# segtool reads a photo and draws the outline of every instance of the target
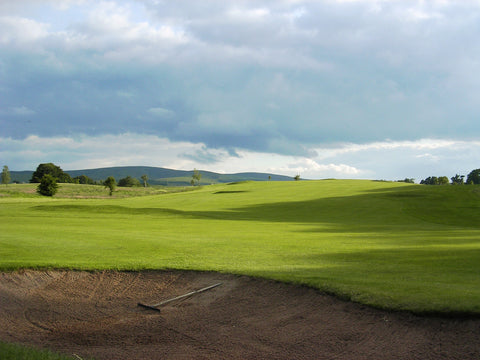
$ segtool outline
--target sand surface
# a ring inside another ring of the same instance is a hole
[[[343,301],[309,288],[253,278],[213,273],[165,271],[135,272],[29,271],[0,273],[0,340],[31,345],[85,358],[108,359],[391,359],[480,359],[480,319],[465,319],[424,317],[401,313],[393,313]],[[223,284],[212,289],[165,305],[157,312],[139,307],[136,303],[152,304],[214,284],[219,282]]]

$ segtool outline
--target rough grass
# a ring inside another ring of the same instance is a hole
[[[79,357],[71,357],[65,356],[46,350],[39,350],[24,346],[15,344],[0,342],[0,359],[5,360],[67,360],[82,359]]]
[[[151,195],[156,195],[168,193],[175,193],[179,192],[192,191],[198,188],[190,186],[180,187],[151,186],[145,187],[141,186],[137,187],[116,187],[112,195],[109,195],[109,190],[102,185],[87,185],[77,184],[59,183],[59,187],[58,191],[53,198],[68,198],[72,199],[77,198],[124,198]],[[37,198],[43,196],[36,193],[37,184],[9,184],[8,186],[2,185],[0,188],[0,197],[12,197]]]
[[[132,270],[169,268],[217,271],[252,275],[305,284],[359,302],[377,307],[426,313],[480,315],[480,207],[479,186],[425,186],[396,183],[364,181],[330,180],[290,182],[252,182],[196,188],[194,192],[171,193],[125,198],[84,199],[5,196],[0,196],[0,269],[37,268],[111,269]],[[78,188],[77,195],[70,197],[82,197]]]

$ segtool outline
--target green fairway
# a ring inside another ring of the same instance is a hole
[[[305,284],[363,303],[379,307],[423,312],[480,313],[480,186],[425,186],[400,183],[351,180],[325,180],[321,181],[275,182],[252,182],[206,186],[193,191],[172,193],[152,189],[152,195],[118,198],[45,198],[33,194],[35,185],[10,185],[0,190],[0,269],[5,270],[24,268],[118,269],[124,270],[163,269],[167,268],[217,271],[252,275]],[[33,189],[32,194],[21,196],[15,192],[15,186]],[[98,186],[105,196],[108,191]]]

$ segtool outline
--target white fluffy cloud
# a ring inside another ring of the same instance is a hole
[[[429,176],[446,176],[451,177],[456,174],[467,175],[470,171],[480,166],[476,161],[480,156],[480,141],[437,141],[433,139],[424,139],[417,142],[390,142],[359,145],[351,144],[317,149],[318,157],[293,156],[242,150],[231,152],[219,149],[208,149],[203,143],[175,142],[159,137],[126,133],[121,135],[62,137],[45,138],[36,136],[30,136],[23,140],[0,138],[0,157],[13,170],[33,170],[39,163],[53,162],[68,170],[114,166],[143,165],[189,170],[195,168],[223,173],[250,172],[268,172],[290,176],[300,175],[304,179],[343,178],[377,179],[396,180],[407,178],[415,178],[417,182]]]

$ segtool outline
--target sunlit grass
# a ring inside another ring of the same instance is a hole
[[[252,182],[196,188],[194,192],[169,193],[127,198],[82,198],[81,190],[71,185],[78,198],[0,197],[0,268],[7,270],[28,267],[33,268],[116,269],[131,270],[172,268],[217,271],[252,275],[305,284],[363,303],[384,308],[429,312],[480,313],[480,200],[477,186],[425,186],[386,182],[331,180],[325,181],[275,182]]]

